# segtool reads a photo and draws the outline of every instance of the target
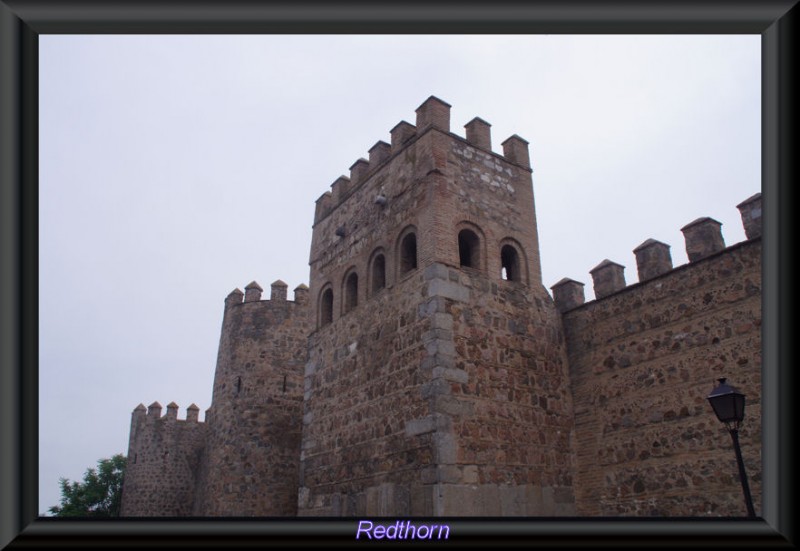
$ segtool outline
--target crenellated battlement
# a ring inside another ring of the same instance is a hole
[[[151,422],[158,420],[167,421],[173,421],[195,423],[201,423],[205,421],[199,421],[199,407],[193,403],[186,408],[186,415],[185,419],[178,419],[178,412],[179,406],[174,402],[170,402],[166,407],[166,414],[162,417],[162,407],[160,403],[156,401],[146,408],[141,402],[132,412],[133,424],[135,424],[137,420],[142,419]]]
[[[516,135],[511,136],[501,144],[503,148],[502,155],[492,152],[491,145],[491,124],[476,116],[465,125],[465,137],[459,136],[450,132],[450,113],[451,105],[432,95],[416,109],[416,126],[402,120],[390,130],[390,143],[379,141],[368,150],[368,159],[360,158],[350,167],[350,176],[340,176],[331,185],[331,190],[323,193],[316,201],[314,224],[326,217],[356,189],[430,130],[435,129],[483,151],[530,170],[530,160],[527,141]]]
[[[254,280],[246,286],[244,294],[240,289],[236,288],[228,294],[225,300],[225,309],[227,310],[232,307],[243,304],[250,303],[258,303],[270,305],[280,305],[288,302],[298,305],[302,305],[307,304],[309,289],[307,285],[303,284],[298,285],[294,290],[294,300],[290,301],[287,300],[287,293],[288,285],[281,280],[277,280],[271,284],[270,300],[262,300],[263,288]]]
[[[721,223],[709,217],[701,217],[681,228],[685,241],[685,246],[690,265],[727,249],[721,231]],[[648,239],[632,250],[636,258],[639,281],[636,285],[666,274],[683,266],[673,268],[669,245],[653,239]],[[589,271],[592,277],[595,296],[599,300],[628,288],[625,282],[624,266],[607,259]],[[554,300],[559,311],[566,312],[585,303],[583,283],[568,278],[564,278],[551,287]],[[761,238],[761,194],[757,193],[738,205],[747,240]]]
[[[198,419],[199,407],[193,403],[187,407],[185,419],[178,419],[179,405],[173,401],[166,405],[166,413],[162,416],[163,407],[156,401],[146,407],[140,403],[132,412],[127,464],[123,490],[122,516],[188,516],[192,511],[201,453],[206,443],[208,423]]]

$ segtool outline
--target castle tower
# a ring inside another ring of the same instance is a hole
[[[302,410],[302,381],[309,327],[307,321],[307,289],[303,284],[296,289],[293,301],[287,299],[287,284],[279,280],[271,285],[270,300],[261,300],[262,289],[255,281],[249,284],[243,293],[237,288],[226,297],[211,408],[207,412],[208,440],[193,514],[201,516],[295,516],[297,508],[298,467]]]
[[[206,436],[206,425],[198,420],[197,414],[198,408],[193,404],[188,407],[185,421],[178,419],[178,405],[173,402],[167,405],[166,415],[161,416],[162,408],[157,401],[146,408],[141,403],[133,410],[132,415],[127,464],[124,475],[120,516],[186,516],[192,513],[196,484],[198,480],[201,456]]]
[[[503,155],[491,151],[490,124],[478,118],[467,124],[466,140],[450,132],[450,105],[432,96],[417,109],[416,127],[404,121],[391,130],[391,143],[371,148],[369,161],[361,159],[317,201],[310,259],[310,306],[313,325],[306,368],[300,484],[298,511],[300,515],[518,515],[574,515],[571,394],[560,322],[553,302],[542,285],[528,143],[516,135],[503,142]]]

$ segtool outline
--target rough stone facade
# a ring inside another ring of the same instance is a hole
[[[553,299],[542,284],[529,152],[526,140],[514,135],[502,143],[503,155],[491,151],[490,124],[477,117],[465,125],[465,139],[450,132],[450,105],[432,96],[417,109],[416,126],[403,121],[391,130],[391,143],[379,141],[316,202],[310,258],[310,289],[300,285],[289,302],[284,282],[273,283],[270,300],[260,300],[262,289],[254,282],[226,299],[212,403],[202,424],[195,408],[180,422],[173,403],[163,419],[159,407],[134,409],[122,512],[126,516],[467,516],[568,516],[581,515],[738,516],[744,512],[729,435],[714,417],[705,399],[717,377],[725,376],[748,395],[747,420],[740,433],[757,512],[760,508],[760,194],[739,204],[749,240],[726,249],[718,222],[704,217],[683,227],[690,263],[673,269],[668,245],[649,239],[635,249],[640,282],[626,287],[623,266],[606,259],[591,271],[597,300],[585,303],[582,283],[565,278],[553,286]]]
[[[201,457],[206,445],[207,425],[197,419],[199,408],[193,404],[187,409],[187,420],[177,420],[177,405],[170,403],[165,416],[161,416],[161,405],[155,401],[147,410],[141,404],[133,411],[129,445],[128,459],[123,486],[123,500],[121,514],[125,516],[185,516],[193,514],[194,494],[200,481],[198,477]]]
[[[739,434],[755,503],[759,503],[761,474],[760,399],[761,334],[760,241],[750,240],[570,311],[563,316],[575,405],[575,421],[578,462],[576,488],[581,515],[731,516],[742,515],[742,490],[738,481],[729,433],[711,412],[706,398],[716,378],[725,374],[747,393],[746,420]]]

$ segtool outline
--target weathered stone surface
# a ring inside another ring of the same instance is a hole
[[[741,431],[742,447],[755,503],[759,503],[761,493],[760,438],[761,351],[760,242],[754,240],[728,249],[725,253],[674,270],[655,279],[563,315],[575,403],[580,405],[575,414],[578,465],[576,480],[578,514],[586,515],[737,516],[745,514],[729,436],[714,416],[706,399],[717,377],[725,376],[747,395],[747,416]]]
[[[762,206],[761,193],[757,193],[736,206],[740,210],[741,216],[747,239],[752,239],[760,237],[762,233]]]
[[[708,217],[700,218],[681,228],[685,238],[686,251],[690,261],[694,262],[722,250],[725,246],[721,231],[721,223]]]
[[[639,281],[645,281],[669,271],[673,268],[669,245],[652,239],[648,239],[640,245],[633,251],[636,257],[637,266]]]
[[[475,119],[467,125],[467,140],[449,133],[449,105],[432,96],[417,111],[417,127],[402,122],[391,131],[391,146],[381,141],[316,202],[310,257],[310,287],[297,286],[294,301],[287,301],[285,282],[272,283],[270,301],[260,301],[261,288],[255,283],[226,297],[212,405],[201,423],[196,406],[188,408],[186,421],[177,419],[177,404],[170,403],[163,418],[159,404],[134,409],[123,503],[123,515],[356,516],[571,516],[578,515],[739,516],[744,512],[728,435],[714,419],[705,398],[717,377],[725,376],[748,395],[748,410],[741,437],[754,498],[760,501],[761,287],[760,198],[751,198],[740,205],[750,241],[724,249],[718,223],[704,218],[684,228],[691,264],[672,269],[668,246],[649,239],[636,249],[640,283],[626,288],[621,265],[605,262],[592,271],[597,300],[585,304],[582,283],[566,279],[553,286],[554,302],[542,285],[528,143],[516,135],[503,142],[503,156],[491,152],[488,123]]]
[[[141,405],[134,410],[132,418],[128,458],[123,487],[122,516],[187,516],[192,514],[196,487],[199,483],[200,458],[206,443],[207,425],[191,418],[192,410],[187,410],[187,420],[181,420],[171,415],[160,418],[160,408],[151,408],[148,414]]]

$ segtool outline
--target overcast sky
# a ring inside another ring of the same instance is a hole
[[[209,407],[225,295],[255,279],[268,293],[269,283],[282,278],[291,290],[307,280],[314,201],[378,140],[390,141],[389,130],[401,120],[415,124],[415,109],[431,94],[451,104],[451,132],[464,136],[463,125],[477,115],[491,124],[493,150],[502,154],[501,142],[516,133],[530,142],[544,284],[548,288],[564,276],[585,282],[587,301],[593,297],[589,270],[607,258],[624,265],[627,283],[637,282],[633,249],[650,237],[670,244],[675,267],[687,261],[680,227],[703,215],[719,220],[727,245],[745,240],[736,204],[760,191],[760,36],[68,36],[40,36],[40,494],[39,511],[59,503],[58,477],[78,480],[98,459],[127,451],[131,410],[139,404],[178,402],[180,419],[193,401],[204,411]]]

